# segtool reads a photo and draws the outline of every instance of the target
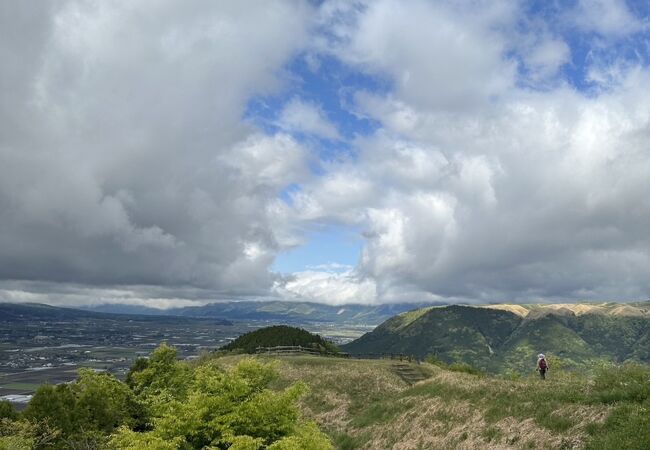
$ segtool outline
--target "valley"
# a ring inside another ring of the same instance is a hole
[[[9,400],[20,408],[24,406],[38,386],[44,383],[57,384],[75,379],[79,368],[88,367],[100,371],[107,371],[122,379],[136,358],[149,355],[161,342],[166,342],[176,348],[181,359],[192,359],[223,346],[246,332],[270,325],[268,320],[231,321],[226,319],[126,314],[112,314],[36,305],[0,304],[0,398]],[[313,321],[306,323],[304,327],[338,343],[348,342],[372,329],[372,325],[322,323]]]

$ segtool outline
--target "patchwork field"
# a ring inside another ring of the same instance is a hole
[[[268,325],[266,321],[232,322],[209,318],[107,314],[50,307],[43,305],[24,305],[0,304],[0,399],[5,398],[11,401],[20,409],[30,397],[6,397],[32,394],[39,385],[45,383],[56,384],[75,380],[79,368],[87,367],[112,373],[122,379],[137,357],[149,355],[161,342],[166,342],[175,347],[182,359],[195,358],[206,352],[219,348],[244,333]],[[309,323],[309,329],[337,342],[348,342],[369,329],[358,326],[335,326],[328,323]]]

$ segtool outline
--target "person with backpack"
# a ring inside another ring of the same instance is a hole
[[[538,357],[537,366],[537,370],[539,371],[541,379],[545,379],[545,375],[548,369],[548,364],[545,358],[545,354],[539,354]]]

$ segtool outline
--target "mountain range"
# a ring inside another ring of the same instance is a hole
[[[321,322],[375,326],[396,315],[403,312],[427,306],[421,303],[412,303],[377,305],[369,305],[353,304],[338,306],[306,302],[272,301],[233,301],[227,302],[211,303],[201,306],[174,308],[164,310],[139,306],[107,304],[85,307],[86,310],[98,312],[177,316],[186,317],[209,318],[218,318],[236,321],[261,321],[303,324]]]
[[[10,322],[48,321],[57,320],[92,319],[123,321],[134,319],[146,322],[148,321],[161,323],[176,321],[180,319],[175,316],[157,316],[131,312],[117,313],[59,307],[37,303],[0,303],[0,320]],[[221,318],[214,318],[210,317],[210,322],[216,325],[232,325],[232,322]],[[190,317],[183,317],[182,320],[190,322]]]
[[[541,305],[502,305],[426,307],[400,314],[386,321],[372,331],[341,347],[344,351],[355,354],[398,353],[424,358],[429,355],[448,363],[465,363],[489,372],[505,372],[509,370],[522,373],[534,369],[537,353],[544,353],[550,356],[552,365],[568,368],[589,370],[605,363],[619,363],[632,360],[650,363],[650,302],[632,303],[593,303]]]

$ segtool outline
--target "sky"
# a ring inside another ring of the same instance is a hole
[[[119,303],[165,308],[231,300],[283,300],[375,304],[402,302],[520,303],[595,300],[619,301],[650,299],[650,3],[644,0],[384,0],[268,1],[55,0],[39,2],[7,1],[0,3],[0,301],[37,302],[68,306]]]

